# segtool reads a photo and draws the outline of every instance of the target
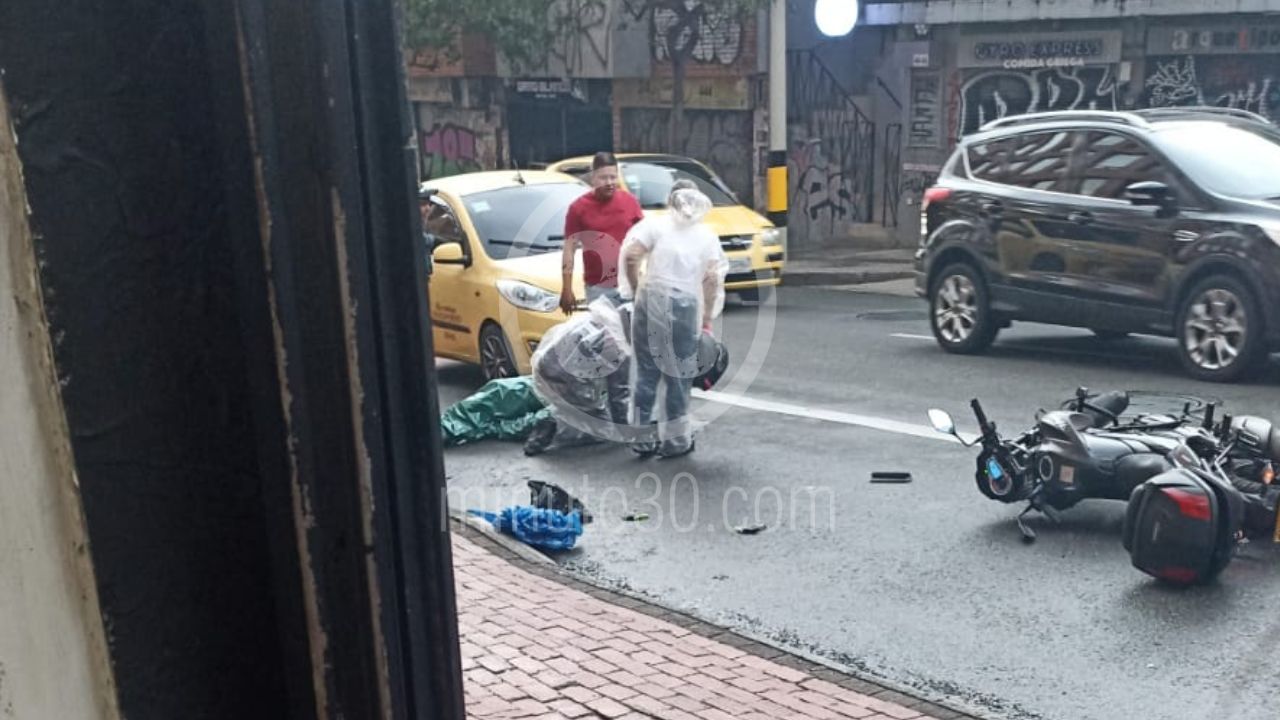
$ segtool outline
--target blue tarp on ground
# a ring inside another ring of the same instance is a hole
[[[581,517],[577,509],[569,513],[529,506],[513,506],[496,513],[472,510],[468,513],[486,519],[498,530],[512,535],[526,544],[548,550],[567,550],[574,547],[576,540],[583,532]]]

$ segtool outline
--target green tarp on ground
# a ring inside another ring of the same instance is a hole
[[[442,430],[445,447],[457,446],[486,439],[523,441],[536,423],[551,412],[535,394],[531,376],[491,380],[477,392],[448,408],[442,415]]]

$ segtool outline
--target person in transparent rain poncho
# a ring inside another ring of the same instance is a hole
[[[552,328],[542,338],[531,360],[534,391],[552,412],[536,424],[524,445],[525,455],[539,455],[553,448],[564,448],[607,441],[624,442],[629,429],[628,397],[617,389],[626,386],[630,377],[632,352],[627,336],[629,316],[616,291],[610,291],[589,304],[588,311]]]
[[[669,212],[644,219],[630,230],[620,250],[623,268],[618,288],[623,298],[634,300],[631,334],[636,376],[633,394],[633,419],[638,427],[631,449],[643,456],[676,457],[694,450],[693,426],[688,410],[693,378],[699,374],[698,360],[699,332],[711,332],[713,319],[721,313],[725,300],[724,281],[729,265],[715,233],[703,220],[712,203],[690,180],[678,180],[673,184],[668,201]],[[660,383],[662,387],[661,423],[654,423]]]

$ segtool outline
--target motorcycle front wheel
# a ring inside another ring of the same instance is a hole
[[[1025,483],[1021,475],[1008,468],[1003,467],[995,458],[993,453],[983,452],[978,456],[975,480],[979,490],[982,494],[990,499],[1006,503],[1014,503],[1023,499]]]

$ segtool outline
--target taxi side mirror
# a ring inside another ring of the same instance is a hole
[[[436,247],[432,253],[432,263],[438,265],[460,265],[467,267],[471,265],[471,260],[465,253],[461,244],[456,242],[446,242]]]

